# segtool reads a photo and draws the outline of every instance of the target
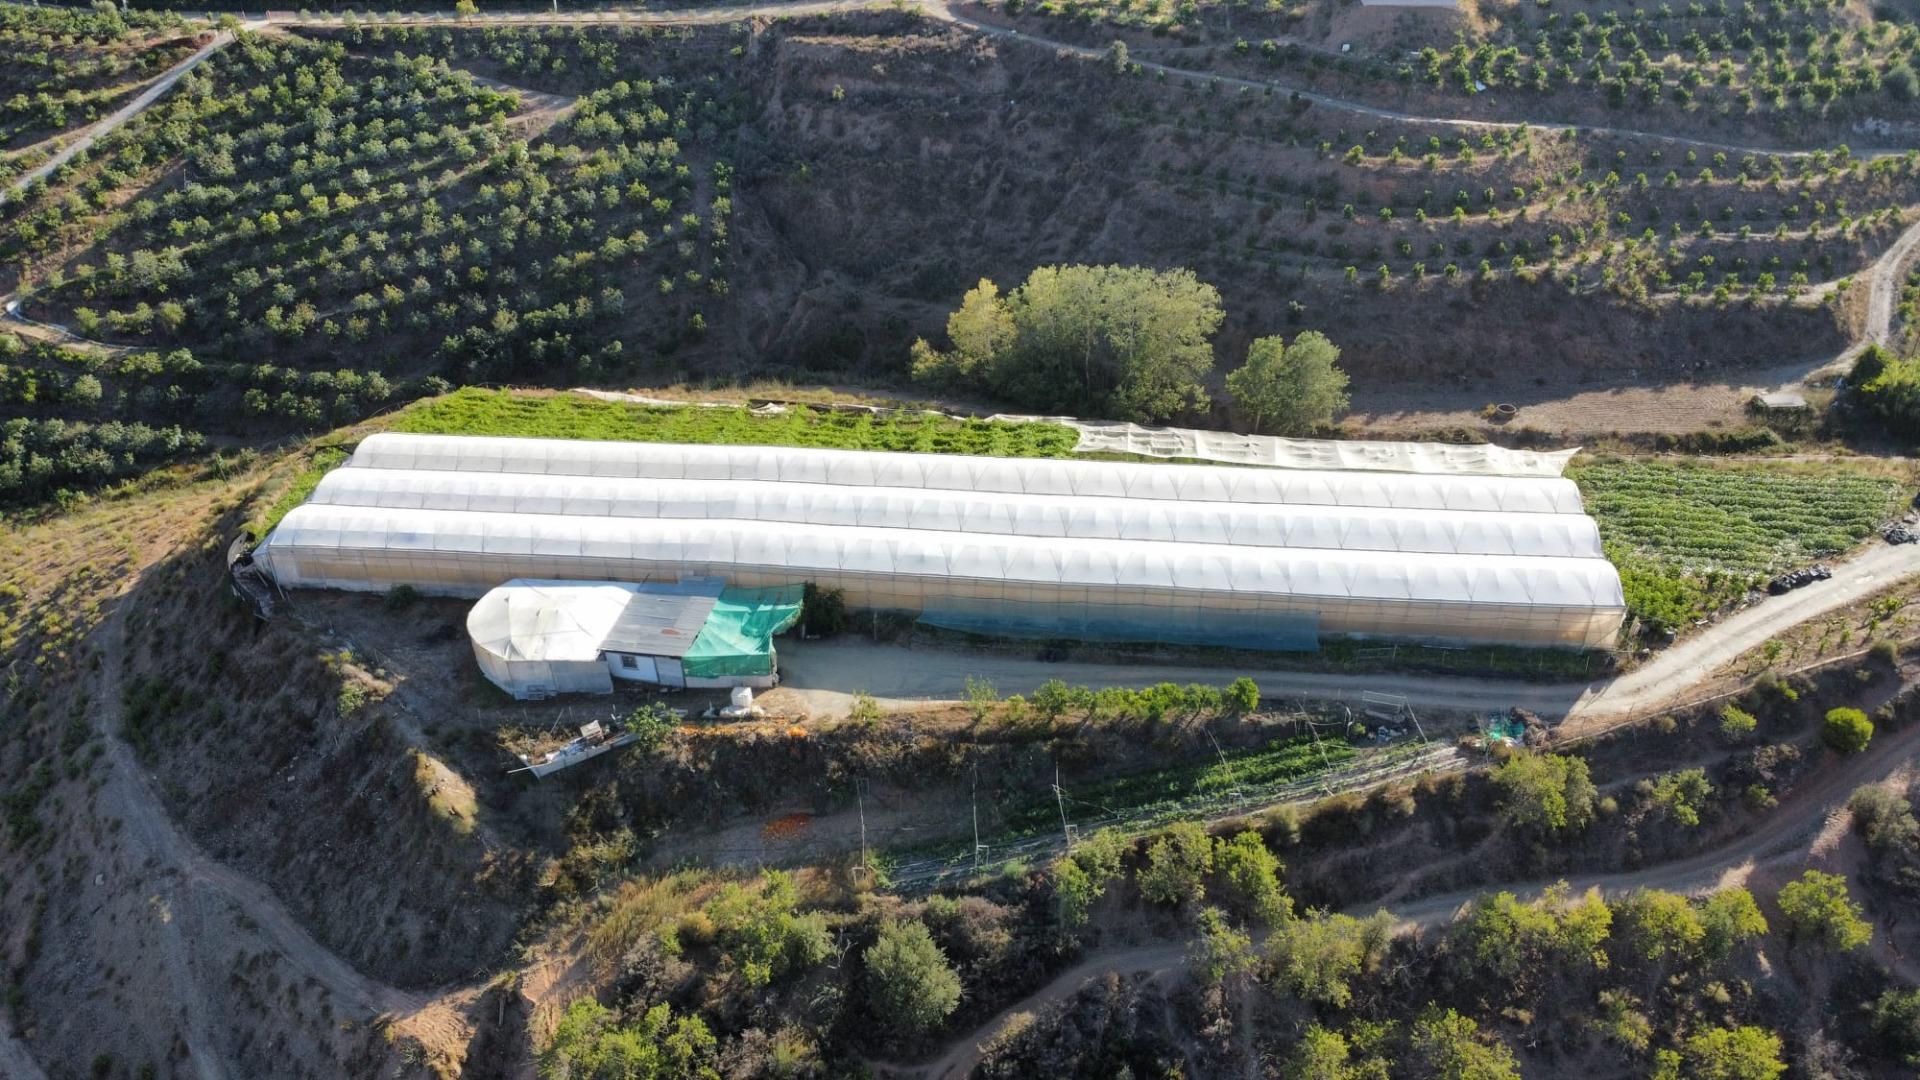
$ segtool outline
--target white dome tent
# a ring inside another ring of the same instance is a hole
[[[1104,612],[1104,624],[1128,623],[1134,640],[1200,640],[1173,634],[1176,622],[1234,643],[1263,625],[1289,623],[1322,633],[1426,640],[1596,647],[1611,645],[1625,612],[1620,583],[1572,482],[1560,477],[1435,474],[974,457],[785,448],[384,434],[371,436],[262,545],[261,560],[282,585],[381,590],[403,583],[433,594],[477,595],[511,578],[651,582],[710,575],[747,587],[811,582],[843,590],[850,606],[964,614],[967,629],[989,628],[998,610],[1009,628],[1034,625],[1034,613]]]

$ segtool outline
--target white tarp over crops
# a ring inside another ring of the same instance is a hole
[[[745,480],[787,484],[820,484],[993,493],[1180,501],[1487,512],[1583,514],[1578,486],[1563,477],[1458,476],[1381,472],[1266,469],[1220,466],[878,452],[781,447],[704,445],[377,433],[362,441],[348,465],[363,468],[698,480]]]
[[[1295,469],[1380,471],[1456,475],[1560,477],[1578,448],[1550,452],[1504,448],[1488,444],[1461,444],[1298,439],[1168,427],[1150,427],[1129,423],[1099,423],[1063,418],[1051,420],[1078,431],[1077,452],[1113,452],[1160,458],[1174,458]]]

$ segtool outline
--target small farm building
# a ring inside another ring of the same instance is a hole
[[[475,658],[486,677],[519,700],[570,692],[611,693],[615,679],[678,687],[773,686],[777,669],[772,637],[790,626],[801,611],[801,588],[750,590],[728,589],[713,579],[664,584],[515,579],[487,592],[471,610],[467,622]]]
[[[1263,648],[1313,648],[1321,635],[1583,647],[1611,645],[1626,611],[1620,582],[1574,484],[1560,475],[1499,475],[1497,458],[1482,454],[1452,473],[1445,452],[1377,455],[1416,472],[1374,467],[1284,468],[982,457],[749,446],[704,446],[380,433],[369,437],[264,542],[259,559],[282,586],[383,590],[403,583],[427,593],[477,596],[514,578],[647,583],[716,576],[744,588],[810,583],[841,590],[851,607],[908,611],[932,625],[982,633],[1100,640],[1171,641]]]

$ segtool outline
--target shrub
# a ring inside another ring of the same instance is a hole
[[[1920,1067],[1920,990],[1891,989],[1882,994],[1871,1006],[1871,1023],[1876,1036],[1908,1065]]]
[[[1521,752],[1513,755],[1494,773],[1493,780],[1503,791],[1503,809],[1509,821],[1517,826],[1545,833],[1581,831],[1592,821],[1595,792],[1585,760],[1575,757]]]
[[[1757,720],[1754,715],[1731,704],[1723,708],[1720,715],[1720,731],[1724,737],[1733,742],[1742,742],[1757,730]]]
[[[804,623],[809,636],[832,637],[845,631],[850,623],[843,591],[837,588],[823,588],[809,581],[804,587],[803,603]]]
[[[1207,907],[1200,912],[1198,918],[1199,935],[1194,944],[1194,964],[1197,975],[1207,984],[1216,985],[1229,978],[1248,974],[1257,963],[1250,936],[1245,932],[1234,927],[1218,908]]]
[[[1280,883],[1281,861],[1270,852],[1257,832],[1246,829],[1230,839],[1215,840],[1213,858],[1215,869],[1237,907],[1264,925],[1276,926],[1291,916],[1293,905]]]
[[[419,599],[420,594],[413,586],[406,584],[400,584],[392,587],[386,592],[383,602],[385,609],[391,612],[402,611],[412,606]]]
[[[1860,709],[1848,707],[1838,707],[1828,711],[1825,717],[1822,733],[1823,741],[1830,747],[1842,753],[1857,753],[1867,748],[1874,731],[1874,725]]]
[[[1677,822],[1688,827],[1698,826],[1715,790],[1702,769],[1695,768],[1664,774],[1654,779],[1647,787],[1650,803],[1665,812]]]
[[[1183,822],[1173,826],[1147,849],[1147,865],[1138,872],[1137,882],[1141,895],[1150,902],[1171,905],[1200,901],[1205,895],[1204,879],[1213,868],[1213,851],[1209,837],[1202,826],[1193,822]]]
[[[1653,1077],[1658,1080],[1773,1080],[1788,1068],[1780,1059],[1782,1042],[1779,1036],[1763,1028],[1744,1026],[1736,1029],[1712,1028],[1689,1036],[1680,1051],[1662,1051],[1657,1055]]]
[[[1411,1035],[1414,1058],[1424,1066],[1424,1075],[1465,1078],[1476,1080],[1520,1080],[1521,1075],[1512,1052],[1502,1043],[1487,1040],[1474,1020],[1449,1008],[1443,1011],[1432,1011],[1415,1023]]]
[[[643,754],[656,749],[674,729],[679,719],[672,709],[662,703],[653,702],[634,708],[621,722],[622,726],[637,737],[636,744]]]
[[[698,1016],[674,1018],[667,1003],[658,1004],[642,1013],[637,1023],[620,1025],[614,1012],[588,996],[572,1003],[562,1016],[546,1049],[539,1054],[539,1075],[546,1080],[567,1080],[584,1077],[689,1077],[710,1075],[718,1042]]]
[[[1341,914],[1311,913],[1303,918],[1287,922],[1269,939],[1268,952],[1276,981],[1290,993],[1308,1002],[1343,1009],[1351,1002],[1351,981],[1377,966],[1391,938],[1393,917],[1383,910],[1364,920]]]
[[[917,920],[889,921],[883,924],[873,945],[867,949],[864,958],[868,1000],[877,1019],[896,1035],[913,1036],[929,1031],[944,1021],[959,1005],[962,989],[959,976],[931,936],[926,926]]]
[[[1238,715],[1247,715],[1257,710],[1260,703],[1260,691],[1254,680],[1244,675],[1235,679],[1225,690],[1224,699],[1229,710]]]
[[[705,908],[726,962],[741,974],[749,986],[761,987],[788,973],[802,971],[819,964],[832,952],[832,939],[821,914],[798,912],[798,893],[789,875],[780,871],[769,871],[757,889],[731,883]]]

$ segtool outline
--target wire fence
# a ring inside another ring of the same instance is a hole
[[[1455,769],[1465,764],[1460,752],[1451,745],[1411,742],[1367,753],[1347,764],[1276,783],[1227,790],[1219,793],[1116,810],[1076,800],[1063,790],[1058,793],[1066,822],[1061,831],[981,844],[977,850],[897,859],[884,870],[888,886],[896,892],[922,892],[965,881],[1011,862],[1047,862],[1068,848],[1069,840],[1096,829],[1113,828],[1130,835],[1144,834],[1177,820],[1226,818],[1368,789],[1408,776]]]

